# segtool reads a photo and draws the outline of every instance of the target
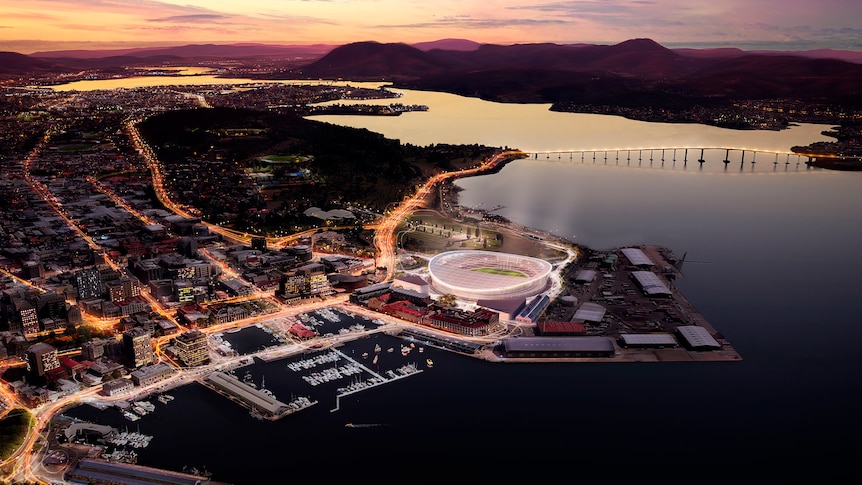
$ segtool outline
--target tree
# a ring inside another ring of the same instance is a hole
[[[451,294],[445,294],[441,296],[440,296],[437,301],[442,304],[448,306],[452,306],[457,301],[457,297],[455,295]]]

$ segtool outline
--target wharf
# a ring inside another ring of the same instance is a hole
[[[250,410],[251,414],[255,417],[270,420],[276,420],[318,403],[307,398],[301,398],[295,399],[289,403],[285,403],[248,385],[229,375],[221,372],[214,372],[200,382],[204,385],[236,402]]]
[[[507,356],[498,348],[487,349],[475,354],[478,358],[499,362],[620,362],[741,361],[742,357],[678,289],[674,282],[683,276],[680,270],[680,261],[667,248],[643,245],[637,247],[649,261],[635,263],[627,259],[620,249],[601,252],[584,249],[580,257],[562,277],[570,298],[566,305],[559,298],[550,305],[536,326],[528,330],[527,335],[518,338],[553,334],[542,324],[548,322],[577,322],[584,325],[584,336],[605,337],[613,344],[613,355],[601,356],[569,357],[537,356],[533,357]],[[671,346],[665,343],[626,345],[623,335],[657,335],[672,336],[676,344]],[[667,286],[664,293],[650,294],[640,287],[634,272],[651,272],[657,277],[653,280]],[[681,330],[700,330],[716,342],[699,348],[689,346]],[[580,319],[576,310],[587,302],[602,309],[601,317]]]

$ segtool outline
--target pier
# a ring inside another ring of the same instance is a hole
[[[340,409],[340,398],[346,396],[381,385],[422,372],[416,364],[406,364],[394,370],[385,371],[386,377],[385,377],[345,354],[337,350],[332,350],[339,353],[341,357],[360,367],[365,371],[372,375],[370,379],[358,381],[337,390],[335,407],[329,411],[334,413]]]
[[[270,420],[276,420],[317,403],[306,398],[295,400],[290,403],[284,403],[254,388],[227,374],[220,372],[214,372],[201,382],[212,389],[249,409],[255,417],[259,417]]]

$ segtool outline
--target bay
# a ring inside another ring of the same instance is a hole
[[[668,483],[761,480],[778,483],[859,479],[853,443],[862,429],[862,419],[857,411],[861,388],[855,374],[862,366],[856,280],[862,269],[857,248],[862,247],[862,174],[821,170],[759,158],[757,164],[722,164],[723,153],[710,153],[708,163],[681,167],[670,162],[633,165],[603,158],[605,150],[645,147],[732,147],[787,152],[790,147],[825,139],[820,125],[803,125],[779,132],[737,131],[703,126],[637,122],[616,117],[549,112],[544,105],[506,105],[439,93],[406,92],[399,102],[429,105],[429,110],[394,117],[318,116],[313,119],[370,129],[407,143],[477,143],[536,152],[535,158],[512,162],[496,174],[460,180],[462,205],[506,206],[500,213],[519,223],[570,237],[577,243],[600,249],[646,243],[663,245],[688,258],[677,286],[742,355],[743,361],[633,364],[491,364],[441,352],[434,354],[435,368],[400,382],[361,393],[339,404],[323,403],[274,423],[255,420],[243,409],[199,385],[173,390],[176,399],[139,424],[157,438],[141,455],[141,464],[177,469],[187,464],[208,469],[216,480],[237,484],[278,483],[309,475],[327,479],[472,480],[653,480]],[[554,159],[544,151],[603,150],[598,160]],[[282,373],[276,362],[252,366],[274,384]],[[112,420],[109,414],[84,406],[72,411],[90,419]],[[386,424],[370,428],[345,428],[349,422]]]

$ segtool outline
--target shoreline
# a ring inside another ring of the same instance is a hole
[[[476,355],[460,354],[493,362],[509,363],[586,362],[654,362],[741,361],[742,357],[723,336],[706,318],[674,285],[670,284],[671,295],[670,299],[683,311],[690,324],[705,328],[722,347],[717,350],[697,350],[689,349],[682,345],[672,348],[627,348],[620,346],[617,338],[612,338],[615,351],[613,357],[506,357],[492,349],[483,350]],[[543,244],[554,243],[568,247],[575,251],[577,255],[570,265],[578,268],[585,253],[595,252],[591,248],[580,246],[565,238],[552,233],[525,226],[509,221],[504,222],[480,220],[480,224],[505,233],[510,236],[526,238],[525,233],[541,236]],[[449,189],[443,199],[436,199],[426,209],[456,220],[462,220],[465,209],[459,203],[458,193],[462,190],[453,183],[460,177],[455,177],[444,182]],[[662,255],[671,253],[670,249],[653,245],[637,246],[643,248],[654,260],[658,259],[665,268],[674,268],[673,277],[682,276],[673,263]],[[525,157],[509,157],[492,168],[479,173],[467,175],[467,177],[497,173],[505,164]],[[558,294],[553,297],[552,302],[560,300],[563,294]],[[567,283],[563,292],[571,289]],[[489,211],[477,211],[484,215]],[[616,248],[610,251],[617,251],[622,248]]]

